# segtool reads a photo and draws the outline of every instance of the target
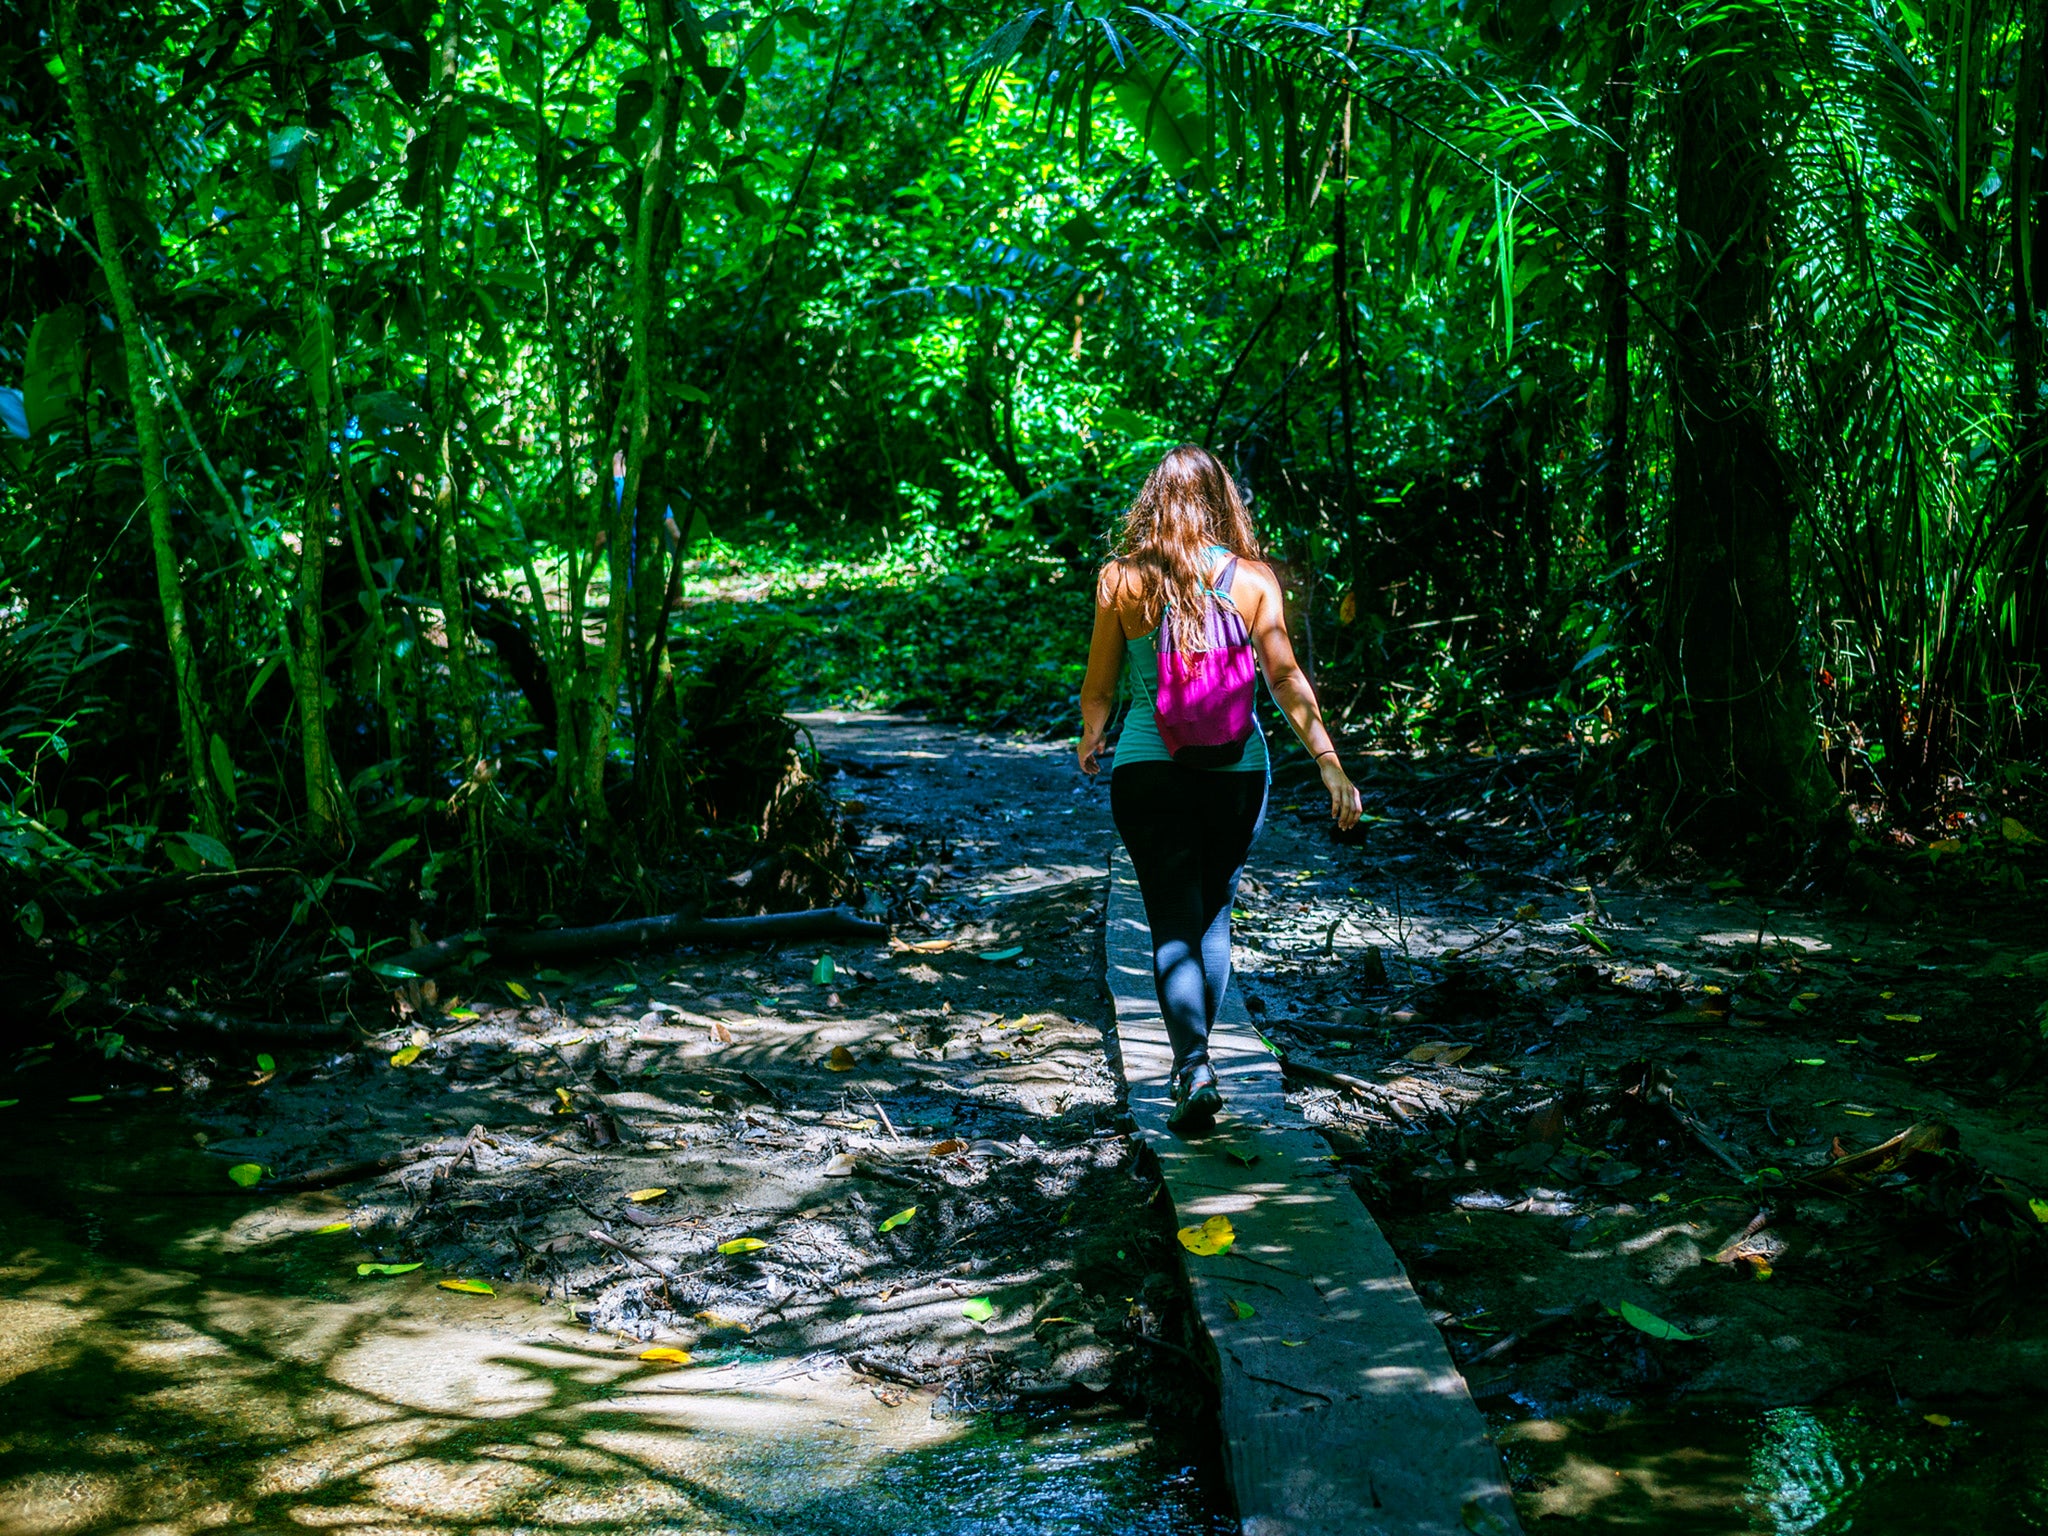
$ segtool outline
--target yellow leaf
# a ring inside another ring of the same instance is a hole
[[[2013,817],[2003,817],[2000,823],[2000,830],[2006,840],[2017,845],[2024,845],[2041,842],[2041,838]]]
[[[1904,1058],[1908,1064],[1918,1064],[1927,1062],[1937,1058],[1940,1052],[1929,1052]]]
[[[2029,1202],[2030,1209],[2038,1222],[2048,1225],[2048,1199],[2032,1198]]]
[[[711,1330],[736,1329],[743,1333],[751,1333],[751,1327],[743,1322],[708,1311],[701,1311],[694,1315],[694,1320]]]
[[[667,1193],[666,1187],[650,1187],[632,1191],[625,1196],[628,1200],[637,1203],[642,1203],[656,1199]]]
[[[1219,1215],[1209,1218],[1201,1224],[1184,1227],[1177,1231],[1177,1239],[1186,1250],[1201,1256],[1212,1256],[1223,1253],[1233,1244],[1235,1236],[1234,1229],[1228,1217]]]
[[[843,1045],[835,1045],[829,1054],[825,1064],[830,1071],[841,1072],[854,1070],[856,1062],[851,1052]]]
[[[1953,1421],[1950,1416],[1938,1413],[1929,1413],[1923,1415],[1924,1422],[1938,1428],[1945,1428],[1950,1427]]]
[[[1812,1002],[1820,999],[1821,994],[1814,992],[1802,992],[1797,995],[1797,1000],[1803,1002]]]
[[[390,1065],[396,1068],[402,1068],[410,1065],[420,1057],[421,1050],[420,1046],[407,1046],[393,1053],[389,1059]]]
[[[642,1351],[639,1356],[641,1360],[669,1363],[677,1365],[688,1365],[692,1363],[692,1356],[687,1351],[672,1347],[657,1347]]]
[[[559,1086],[553,1089],[559,1100],[559,1104],[554,1112],[558,1114],[571,1112],[572,1106],[572,1099],[568,1090]]]
[[[749,1236],[734,1239],[717,1245],[717,1252],[723,1255],[738,1255],[763,1249],[769,1246],[767,1242],[756,1237]]]
[[[1927,843],[1928,852],[1936,854],[1945,854],[1959,852],[1963,846],[1959,840],[1952,838],[1940,838]]]
[[[341,1220],[324,1225],[314,1230],[313,1235],[329,1235],[343,1233],[351,1231],[351,1224],[346,1220]]]
[[[530,993],[520,984],[516,982],[506,982],[506,987],[509,992],[523,1002],[531,1000]]]
[[[494,1295],[494,1291],[486,1281],[472,1279],[444,1279],[438,1282],[439,1288],[467,1294]]]
[[[912,1206],[893,1215],[881,1222],[877,1228],[878,1232],[888,1232],[908,1222],[914,1218],[917,1212],[917,1206]]]
[[[1775,1271],[1771,1265],[1763,1263],[1755,1264],[1754,1276],[1757,1281],[1768,1281]]]

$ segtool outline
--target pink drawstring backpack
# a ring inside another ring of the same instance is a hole
[[[1158,672],[1155,713],[1160,739],[1174,762],[1197,768],[1223,768],[1239,762],[1252,734],[1257,659],[1247,623],[1228,597],[1239,562],[1232,556],[1209,591],[1216,600],[1210,605],[1204,648],[1187,652],[1175,648],[1173,624],[1163,621],[1154,633]]]

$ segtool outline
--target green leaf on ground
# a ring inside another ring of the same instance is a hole
[[[716,1251],[722,1255],[738,1255],[763,1249],[769,1246],[768,1242],[756,1237],[748,1236],[738,1238],[719,1244]]]
[[[249,1188],[257,1184],[263,1176],[263,1166],[253,1163],[242,1163],[228,1169],[228,1177],[240,1187]]]
[[[366,1262],[356,1265],[356,1272],[359,1278],[401,1275],[415,1271],[423,1267],[423,1262],[397,1263],[382,1263]]]
[[[819,956],[813,968],[813,983],[820,985],[831,985],[836,977],[836,965],[830,953],[824,953]]]
[[[1633,1327],[1649,1336],[1664,1340],[1687,1341],[1697,1340],[1701,1336],[1690,1333],[1632,1303],[1624,1302],[1607,1309],[1610,1315],[1618,1316]]]
[[[917,1206],[911,1206],[889,1217],[879,1224],[877,1232],[888,1232],[910,1221],[916,1216]]]
[[[443,1279],[438,1282],[439,1288],[466,1294],[495,1295],[493,1289],[485,1280],[465,1279]]]
[[[980,1322],[990,1321],[995,1315],[996,1309],[991,1300],[985,1297],[978,1297],[969,1300],[962,1305],[962,1316],[971,1321]]]
[[[1023,946],[1019,945],[990,951],[978,953],[978,959],[989,962],[1000,962],[1016,958],[1024,953]]]
[[[266,1053],[259,1053],[256,1058],[256,1066],[259,1072],[270,1073],[275,1071],[276,1065],[273,1057]]]
[[[1255,1308],[1249,1304],[1233,1298],[1228,1298],[1227,1305],[1233,1316],[1239,1320],[1248,1320],[1256,1315]]]

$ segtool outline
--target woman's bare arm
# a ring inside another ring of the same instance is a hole
[[[1315,755],[1324,785],[1331,795],[1331,812],[1341,828],[1348,830],[1357,823],[1363,810],[1359,792],[1346,775],[1322,718],[1314,690],[1297,659],[1286,629],[1283,597],[1276,575],[1263,564],[1244,562],[1240,564],[1240,588],[1249,587],[1253,602],[1242,605],[1272,697],[1307,750]]]
[[[1127,641],[1116,599],[1120,585],[1116,566],[1106,567],[1098,581],[1088,664],[1080,694],[1082,730],[1076,749],[1080,770],[1091,776],[1100,770],[1099,756],[1116,702]]]

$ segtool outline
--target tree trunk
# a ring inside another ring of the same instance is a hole
[[[1824,826],[1832,799],[1821,769],[1792,586],[1790,535],[1794,514],[1772,433],[1769,340],[1775,193],[1781,173],[1776,85],[1746,57],[1762,40],[1751,34],[1769,21],[1697,26],[1677,103],[1677,278],[1681,309],[1673,367],[1673,502],[1668,525],[1657,639],[1666,681],[1663,824],[1643,829],[1659,843],[1671,837],[1721,856],[1736,855],[1751,835],[1802,845]]]
[[[307,389],[302,469],[303,483],[291,674],[297,703],[309,842],[323,853],[337,855],[347,847],[347,809],[333,766],[326,722],[327,679],[323,614],[327,553],[338,486],[333,448],[338,425],[333,400],[334,353],[331,318],[325,296],[325,255],[320,236],[319,149],[309,125],[305,81],[298,61],[300,10],[278,16],[277,41],[290,91],[289,122],[301,132],[295,174],[297,225],[294,255],[300,367]]]
[[[2032,0],[2024,6],[2011,165],[2009,256],[2014,323],[2012,334],[2014,393],[2013,525],[2022,531],[2015,581],[2018,587],[2021,655],[2032,664],[2036,689],[2048,682],[2048,402],[2043,399],[2043,298],[2048,289],[2048,168],[2037,156],[2048,157],[2048,91],[2041,78],[2048,69],[2048,0]]]
[[[1636,40],[1630,0],[1614,0],[1610,20],[1613,54],[1603,102],[1604,127],[1612,142],[1604,155],[1603,176],[1603,370],[1606,388],[1603,441],[1598,468],[1599,525],[1610,571],[1628,562],[1633,548],[1627,502],[1631,463],[1628,435],[1631,400],[1629,357],[1629,239],[1630,159],[1633,123]],[[1633,607],[1634,582],[1630,577],[1618,577],[1615,602]]]
[[[449,152],[460,108],[455,97],[463,16],[459,0],[450,0],[435,47],[433,107],[422,213],[422,230],[430,355],[428,361],[429,416],[438,467],[432,506],[437,578],[447,650],[450,704],[456,727],[463,779],[472,782],[481,764],[482,736],[475,684],[468,654],[468,624],[460,577],[459,487],[453,442],[457,397],[451,361],[446,284],[445,222],[447,186],[455,154]]]
[[[676,831],[682,790],[676,779],[678,726],[672,690],[666,689],[666,525],[670,497],[666,339],[668,327],[665,280],[671,230],[670,201],[679,113],[680,81],[675,68],[670,0],[647,0],[644,8],[652,92],[648,150],[643,167],[633,246],[626,506],[633,521],[634,664],[632,669],[637,807],[643,831],[659,843]]]
[[[220,787],[214,782],[209,751],[200,663],[189,628],[175,542],[162,424],[151,383],[153,372],[135,296],[125,264],[93,94],[85,73],[90,53],[83,45],[76,0],[59,0],[56,10],[64,88],[107,289],[122,337],[154,560],[159,605],[164,623],[193,820],[202,832],[220,841],[227,835]]]

